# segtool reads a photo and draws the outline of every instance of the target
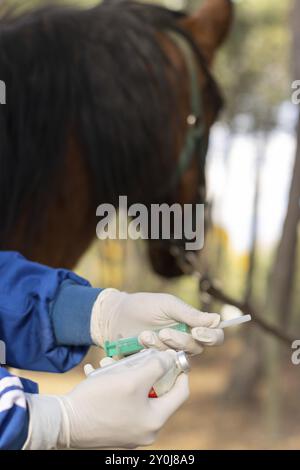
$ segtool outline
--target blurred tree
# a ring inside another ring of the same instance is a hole
[[[289,99],[290,82],[289,69],[289,10],[290,2],[269,2],[269,0],[241,0],[236,3],[235,21],[231,37],[216,63],[215,72],[226,98],[226,106],[222,121],[229,131],[223,157],[226,169],[231,151],[231,144],[236,133],[247,133],[255,136],[256,154],[256,182],[254,181],[250,250],[249,248],[247,268],[244,272],[244,301],[250,302],[258,296],[256,279],[258,271],[256,251],[257,223],[258,218],[260,170],[264,161],[269,135],[276,126],[278,108],[284,100]],[[262,369],[260,338],[257,331],[244,334],[244,349],[234,366],[229,382],[227,397],[233,401],[254,399],[257,382],[261,375]],[[212,266],[212,273],[224,279],[226,288],[233,283],[227,281],[234,274],[231,266],[233,262],[220,265],[227,257],[218,255],[218,266]],[[195,8],[197,0],[193,0],[189,3]],[[221,195],[226,193],[226,179]],[[220,201],[215,201],[215,204],[222,204],[223,196]],[[260,286],[259,293],[267,291]],[[219,247],[218,252],[223,250]]]
[[[247,115],[249,120],[241,121],[251,133],[256,130],[271,130],[275,124],[277,107],[287,98],[287,86],[289,82],[288,63],[289,39],[288,24],[289,2],[278,2],[274,3],[267,0],[243,0],[236,3],[236,17],[231,37],[224,51],[220,54],[216,69],[217,74],[227,97],[226,107],[223,119],[229,127],[239,130],[239,122],[236,118],[240,115]]]
[[[300,119],[300,115],[297,130],[297,147],[292,179],[291,184],[287,212],[283,228],[282,234],[272,272],[269,296],[270,302],[274,309],[278,319],[279,319],[283,328],[288,325],[291,303],[291,296],[295,272],[297,248],[297,232],[300,216]],[[300,0],[295,0],[294,5],[291,24],[292,24],[293,38],[292,58],[293,62],[293,75],[295,80],[300,78],[300,32],[299,28],[300,20]]]
[[[218,56],[215,73],[225,95],[226,105],[223,115],[223,122],[228,131],[223,153],[224,166],[228,168],[228,162],[234,135],[239,132],[252,134],[255,138],[257,159],[257,180],[259,180],[259,174],[264,158],[268,136],[276,124],[278,108],[282,102],[288,98],[289,82],[288,62],[289,52],[289,37],[288,22],[289,2],[278,2],[274,4],[266,0],[241,0],[235,2],[235,20],[231,36],[227,44]],[[255,273],[255,234],[252,229],[252,248],[249,252],[249,265],[250,273],[244,273],[247,278],[245,281],[248,286],[246,290],[252,290],[251,284],[254,277],[251,273]],[[212,267],[216,275],[222,277],[222,263],[225,257],[221,246],[216,248],[218,254],[217,265]],[[258,205],[254,190],[253,205],[253,220],[252,226],[256,226],[256,209]],[[222,205],[227,188],[225,179],[221,200],[215,200],[214,205]],[[195,9],[199,8],[199,0],[189,0],[189,9]]]
[[[287,330],[290,322],[290,316],[293,285],[296,272],[297,246],[297,234],[300,217],[300,117],[299,114],[297,129],[297,147],[290,189],[288,206],[280,240],[271,272],[269,285],[266,300],[266,310],[271,318],[280,324],[283,329]],[[270,431],[279,435],[280,421],[280,382],[278,378],[280,375],[280,347],[273,339],[268,339],[267,344],[267,360],[268,384],[272,392],[268,402],[267,415]],[[293,67],[293,79],[299,79],[300,75],[300,32],[299,28],[300,18],[300,0],[294,0],[294,5],[292,11],[291,27],[293,35],[292,55]]]
[[[38,6],[48,5],[52,3],[53,4],[67,4],[80,5],[84,7],[91,6],[101,2],[101,0],[0,0],[0,12],[6,8],[11,6],[15,7],[19,9],[26,9]]]

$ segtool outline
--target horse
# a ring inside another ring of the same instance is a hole
[[[216,52],[226,38],[232,22],[232,4],[230,0],[205,0],[200,9],[192,15],[175,12],[162,7],[128,0],[109,0],[91,8],[51,5],[20,12],[8,11],[0,18],[0,79],[6,85],[6,104],[0,106],[0,250],[17,250],[29,259],[55,267],[73,268],[95,238],[96,208],[102,202],[118,205],[118,195],[127,195],[129,204],[139,202],[147,205],[164,202],[186,204],[205,203],[205,159],[210,129],[223,105],[222,95],[210,70]],[[148,253],[154,272],[166,277],[181,276],[182,270],[170,249],[173,240],[148,240]]]

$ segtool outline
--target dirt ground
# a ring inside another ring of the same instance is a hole
[[[191,394],[190,398],[184,405],[169,421],[161,432],[155,444],[151,449],[300,449],[300,413],[299,400],[300,378],[300,366],[291,366],[285,367],[281,378],[283,391],[282,402],[282,411],[280,435],[275,438],[270,435],[265,424],[265,404],[270,392],[262,386],[261,398],[258,402],[249,404],[245,403],[232,405],[224,404],[222,397],[224,390],[226,389],[232,361],[239,346],[236,340],[232,339],[221,349],[207,350],[203,355],[192,360],[192,370],[190,374]],[[40,391],[46,393],[63,393],[71,389],[82,377],[82,365],[71,372],[61,375],[22,372],[22,375],[38,381],[40,385]],[[84,362],[92,361],[96,365],[95,353],[93,350]]]

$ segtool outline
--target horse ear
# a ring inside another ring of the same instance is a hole
[[[230,29],[233,17],[233,5],[231,0],[205,0],[198,11],[192,15],[182,20],[182,25],[192,36],[203,53],[209,64],[212,62],[215,52],[225,39]]]

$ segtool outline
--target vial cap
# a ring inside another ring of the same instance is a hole
[[[176,364],[179,369],[184,372],[188,372],[190,369],[190,365],[187,356],[184,351],[178,351],[176,355]]]

